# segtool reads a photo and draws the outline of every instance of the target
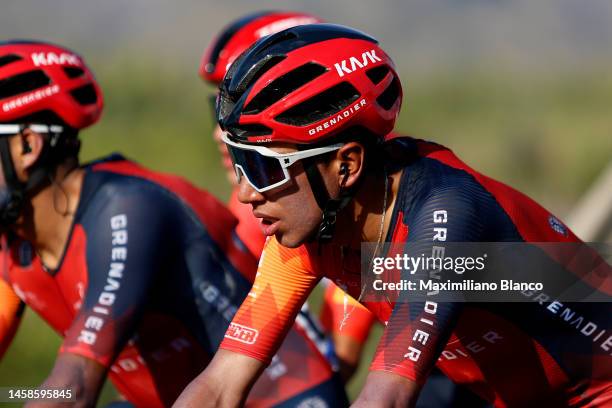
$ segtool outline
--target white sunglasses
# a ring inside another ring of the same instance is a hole
[[[21,133],[24,129],[30,129],[37,133],[60,133],[63,131],[63,127],[58,125],[30,124],[26,125],[16,124],[0,124],[0,135],[13,135]]]
[[[261,193],[278,187],[290,180],[290,176],[288,170],[290,166],[299,160],[324,154],[340,149],[344,144],[341,143],[327,146],[289,153],[279,153],[263,146],[243,144],[237,143],[230,140],[226,131],[221,136],[222,141],[226,144],[235,169],[238,182],[240,182],[241,175],[245,177],[248,183],[257,191]]]

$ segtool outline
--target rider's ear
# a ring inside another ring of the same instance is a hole
[[[364,164],[364,148],[359,142],[348,142],[338,150],[336,156],[338,163],[339,184],[343,187],[349,187],[355,184],[363,172]]]
[[[40,134],[26,127],[22,132],[11,139],[11,148],[15,170],[19,178],[24,180],[27,178],[26,173],[37,161],[41,156],[44,145],[44,137]]]

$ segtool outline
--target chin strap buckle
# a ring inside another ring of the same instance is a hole
[[[316,239],[321,243],[329,242],[333,237],[337,216],[337,208],[331,209],[332,208],[327,208],[323,210],[322,218],[317,234]],[[327,207],[331,207],[330,204],[335,204],[334,202],[340,201],[333,199],[328,201]],[[335,205],[333,205],[333,207],[338,207]]]
[[[333,238],[338,212],[348,205],[353,197],[353,192],[343,187],[345,186],[346,176],[342,183],[340,195],[337,199],[329,199],[326,204],[323,210],[322,218],[316,238],[321,243],[329,242]]]

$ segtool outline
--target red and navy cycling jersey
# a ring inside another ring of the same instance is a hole
[[[454,303],[405,298],[398,301],[364,302],[386,327],[370,369],[391,372],[422,384],[435,364],[455,382],[468,386],[479,395],[498,406],[602,406],[612,404],[612,305],[608,303],[561,303],[543,293],[530,292],[526,303]],[[578,238],[556,217],[522,193],[474,171],[443,146],[410,138],[398,137],[386,142],[389,156],[386,162],[389,173],[401,170],[401,177],[386,242],[424,246],[430,249],[436,240],[452,242],[580,242]],[[257,332],[257,339],[250,344],[239,343],[229,332],[220,347],[266,361],[270,357],[300,304],[320,278],[327,276],[357,299],[363,290],[360,255],[333,244],[306,244],[297,248],[283,248],[275,239],[270,239],[264,250],[254,287],[232,322]],[[607,279],[598,289],[610,294],[610,270],[607,266]]]
[[[86,166],[79,202],[66,247],[58,267],[53,270],[44,266],[30,243],[13,237],[10,242],[2,277],[22,300],[33,309],[64,338],[60,352],[81,355],[109,368],[110,378],[121,393],[137,406],[148,407],[170,406],[189,382],[205,367],[218,347],[237,308],[249,291],[258,263],[235,234],[236,218],[211,195],[178,177],[153,172],[116,155]],[[253,390],[249,400],[249,406],[294,405],[309,398],[323,400],[332,405],[345,402],[343,392],[333,381],[330,366],[301,329],[294,327],[289,338]]]

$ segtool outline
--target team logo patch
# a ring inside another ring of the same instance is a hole
[[[46,87],[15,98],[7,102],[3,103],[2,108],[3,112],[9,112],[15,109],[21,108],[21,107],[41,100],[56,94],[60,92],[60,87],[57,85],[51,85]]]
[[[226,332],[225,337],[247,344],[254,344],[259,334],[257,330],[246,326],[235,323],[231,323]]]
[[[338,113],[333,117],[318,126],[314,126],[308,130],[308,135],[312,136],[329,128],[333,127],[341,122],[345,119],[352,115],[360,109],[366,106],[368,101],[364,98],[354,104],[343,111]]]
[[[563,236],[567,236],[568,235],[568,231],[565,225],[558,219],[554,216],[550,215],[548,219],[549,224],[552,229],[557,233]]]

